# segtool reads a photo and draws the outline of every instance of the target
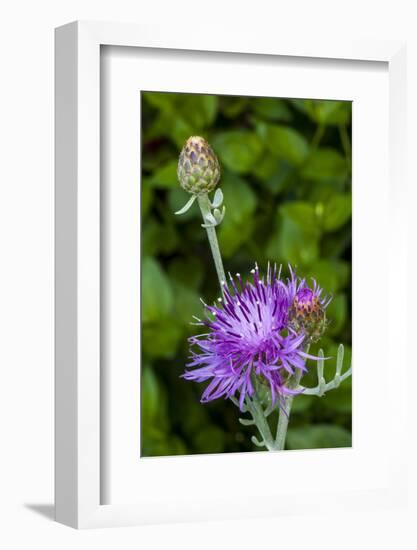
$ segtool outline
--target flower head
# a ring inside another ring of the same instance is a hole
[[[328,321],[326,317],[326,309],[332,298],[327,296],[322,297],[323,291],[314,279],[312,279],[313,287],[309,287],[305,279],[299,279],[291,269],[291,279],[288,280],[289,297],[291,302],[289,314],[289,325],[297,332],[305,332],[307,342],[315,342],[322,336],[328,325]]]
[[[194,195],[198,195],[212,191],[217,186],[220,176],[220,166],[216,156],[208,142],[203,138],[199,136],[191,136],[185,144],[180,154],[178,163],[177,174],[181,187],[188,192]]]
[[[254,379],[269,386],[273,403],[287,394],[299,393],[286,385],[288,379],[297,371],[306,372],[305,359],[310,356],[305,353],[304,348],[305,335],[303,331],[298,333],[289,327],[289,312],[292,301],[290,289],[281,279],[276,267],[272,270],[268,268],[266,279],[260,278],[257,266],[253,271],[253,282],[244,282],[238,273],[235,278],[230,277],[230,286],[224,284],[224,297],[214,306],[205,305],[210,320],[199,322],[209,328],[207,333],[191,337],[189,340],[193,350],[188,368],[183,375],[184,379],[200,382],[211,380],[202,395],[201,401],[205,402],[222,397],[229,398],[239,393],[241,409],[246,396],[252,396],[255,390]]]

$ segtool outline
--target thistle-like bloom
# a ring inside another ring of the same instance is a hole
[[[241,410],[246,397],[254,394],[254,379],[269,386],[273,403],[284,396],[299,393],[287,386],[288,379],[297,371],[306,372],[305,360],[307,357],[316,358],[306,354],[304,348],[305,332],[298,333],[289,327],[289,312],[293,298],[287,284],[281,280],[275,269],[268,268],[266,280],[260,278],[257,266],[253,271],[253,282],[244,282],[238,273],[235,280],[230,276],[230,287],[224,284],[224,299],[219,298],[218,305],[214,306],[205,305],[208,315],[209,321],[197,321],[209,329],[207,333],[191,337],[188,342],[198,351],[192,351],[191,359],[183,378],[199,382],[211,380],[202,395],[201,402],[207,402],[221,397],[228,398],[238,395]]]
[[[203,138],[199,136],[193,136],[188,139],[183,148],[179,157],[177,172],[178,179],[183,189],[194,195],[199,195],[211,192],[217,186],[220,176],[220,166],[216,156],[208,142]]]
[[[306,336],[306,342],[316,342],[322,336],[328,325],[328,321],[326,317],[326,309],[332,298],[331,296],[322,296],[323,291],[317,283],[315,279],[312,279],[313,284],[313,288],[309,287],[305,279],[299,279],[291,269],[291,277],[288,281],[287,287],[288,287],[290,301],[289,324],[297,333],[304,332]]]

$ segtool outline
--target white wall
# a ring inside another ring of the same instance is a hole
[[[109,20],[169,24],[177,26],[179,32],[186,32],[186,25],[211,24],[215,33],[216,20],[227,24],[232,32],[235,25],[247,27],[249,33],[348,34],[354,37],[407,38],[409,51],[409,145],[410,207],[414,212],[416,177],[415,159],[417,124],[417,47],[416,24],[412,0],[380,1],[368,0],[342,2],[318,0],[274,1],[258,0],[254,2],[215,0],[210,1],[154,0],[147,2],[120,0],[36,0],[15,0],[1,6],[0,57],[0,183],[1,187],[0,214],[0,369],[0,547],[7,549],[37,547],[66,549],[78,545],[82,548],[99,545],[103,548],[156,548],[166,546],[173,548],[251,548],[264,545],[319,548],[346,548],[369,541],[381,548],[411,548],[417,545],[412,529],[411,511],[370,513],[368,517],[340,517],[336,510],[329,511],[329,518],[283,518],[262,521],[199,525],[159,526],[78,533],[48,520],[39,511],[50,513],[53,494],[53,35],[53,28],[74,19]],[[414,284],[415,250],[410,265],[410,281]],[[410,395],[417,376],[411,370]],[[416,215],[412,215],[412,226],[416,235]],[[410,300],[415,302],[414,291],[410,288]],[[385,260],[381,258],[379,263],[382,270]]]

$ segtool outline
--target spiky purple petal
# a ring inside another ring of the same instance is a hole
[[[189,338],[192,350],[190,360],[182,377],[199,382],[210,380],[201,397],[203,403],[222,397],[227,398],[238,395],[241,409],[247,396],[252,396],[254,391],[253,378],[269,386],[273,403],[287,395],[293,395],[295,391],[286,385],[287,379],[297,371],[305,372],[305,334],[301,332],[297,333],[289,327],[289,313],[295,295],[300,288],[300,283],[291,270],[292,278],[285,283],[280,279],[281,270],[268,268],[266,278],[261,278],[257,267],[252,271],[253,281],[244,282],[238,273],[237,277],[238,285],[230,275],[230,285],[224,284],[224,299],[213,306],[205,305],[208,318],[204,323],[208,329],[207,333]],[[305,282],[301,288],[305,288]]]

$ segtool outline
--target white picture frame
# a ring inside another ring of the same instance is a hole
[[[390,263],[396,266],[395,278],[405,273],[406,239],[402,210],[403,206],[405,131],[405,47],[403,43],[383,41],[341,42],[282,41],[278,38],[265,36],[249,36],[238,32],[215,35],[208,30],[182,37],[175,34],[174,30],[108,23],[75,22],[56,29],[56,520],[77,528],[112,526],[191,519],[241,517],[263,514],[251,511],[242,500],[220,497],[200,505],[193,511],[193,502],[178,506],[178,495],[167,492],[165,502],[153,502],[153,494],[144,495],[149,505],[130,503],[102,504],[101,445],[103,407],[101,403],[100,363],[101,299],[100,274],[100,51],[102,45],[216,52],[218,56],[229,54],[250,54],[310,59],[321,59],[387,62],[389,75],[389,148],[390,230],[399,246],[390,246]],[[397,445],[387,455],[386,481],[382,488],[363,489],[355,494],[344,491],[334,494],[314,491],[286,496],[285,504],[271,500],[267,514],[276,514],[297,510],[317,509],[337,504],[346,507],[387,506],[403,501],[406,482],[403,466],[405,460],[401,429],[405,408],[398,407],[392,412],[391,425],[396,427]],[[396,400],[405,395],[405,357],[399,345],[396,390]],[[389,302],[390,315],[405,320],[401,295],[406,289],[399,290],[398,300]],[[405,338],[399,322],[392,337]],[[394,283],[394,272],[388,277]]]

